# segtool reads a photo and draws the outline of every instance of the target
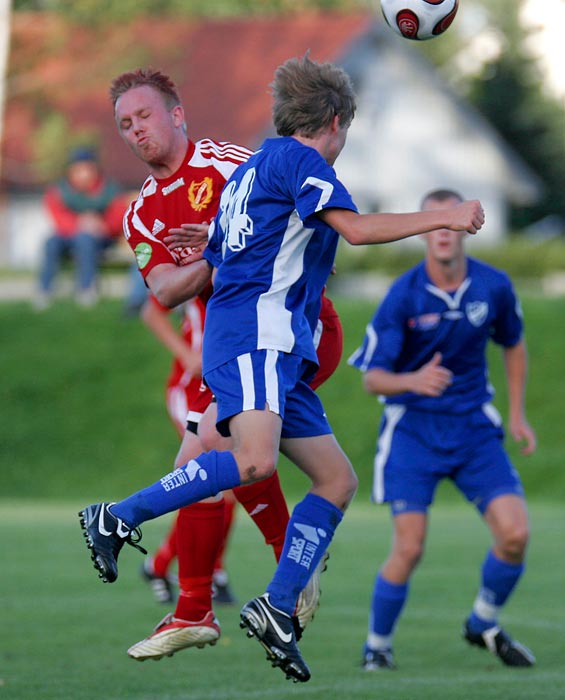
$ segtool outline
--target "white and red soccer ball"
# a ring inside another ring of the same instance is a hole
[[[458,0],[381,0],[381,8],[386,21],[392,29],[405,38],[413,40],[425,40],[433,38],[445,32],[452,22],[457,12],[458,6]]]

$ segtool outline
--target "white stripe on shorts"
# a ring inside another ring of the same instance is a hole
[[[253,369],[251,361],[251,357],[248,353],[237,357],[237,361],[239,369],[241,381],[243,400],[242,411],[251,410],[255,409],[255,391],[253,373]]]
[[[390,454],[392,439],[397,424],[404,414],[406,410],[405,406],[392,404],[385,407],[384,412],[386,423],[377,443],[377,450],[374,461],[373,489],[372,498],[375,503],[383,503],[385,498],[384,487],[384,474],[385,466]]]
[[[266,399],[270,411],[280,416],[279,403],[279,386],[276,366],[279,354],[277,350],[267,350],[266,354],[265,369],[264,367],[265,375]]]

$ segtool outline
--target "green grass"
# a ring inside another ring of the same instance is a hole
[[[164,474],[171,466],[179,442],[165,412],[163,389],[170,358],[138,321],[121,318],[121,301],[105,301],[91,311],[63,301],[45,314],[34,314],[26,304],[0,304],[2,336],[0,399],[3,408],[0,426],[0,537],[4,562],[0,586],[0,699],[13,700],[181,700],[286,700],[295,696],[324,700],[460,700],[565,700],[563,558],[565,472],[562,468],[565,439],[561,414],[565,389],[565,335],[561,329],[565,300],[523,298],[530,349],[529,417],[538,432],[539,450],[526,460],[510,441],[508,447],[530,495],[533,531],[526,576],[504,612],[502,623],[534,649],[539,663],[533,670],[508,670],[487,653],[468,648],[460,638],[460,627],[476,592],[480,564],[490,541],[485,527],[448,484],[441,488],[432,514],[428,552],[412,583],[412,594],[398,630],[396,648],[399,671],[389,674],[363,674],[358,666],[374,572],[388,550],[390,527],[387,511],[367,505],[380,406],[362,391],[360,375],[344,362],[361,340],[374,303],[337,299],[345,330],[344,360],[333,378],[320,391],[334,430],[360,476],[360,490],[334,541],[329,573],[324,575],[323,607],[301,646],[314,675],[310,684],[295,686],[265,662],[263,650],[238,629],[238,607],[220,610],[223,634],[216,648],[189,650],[170,659],[139,664],[126,657],[127,646],[146,636],[167,610],[156,605],[137,576],[141,555],[127,547],[122,555],[120,579],[114,586],[101,584],[92,567],[77,524],[76,511],[91,500],[118,499]],[[228,555],[230,573],[241,603],[263,590],[272,573],[273,560],[249,520],[241,510]],[[304,492],[304,478],[283,460],[279,471],[291,504]],[[144,525],[144,543],[152,550],[166,530],[168,518]],[[492,377],[496,386],[503,387],[501,357],[494,351]],[[497,401],[504,414],[504,390]]]
[[[565,698],[565,669],[562,644],[565,637],[564,559],[562,555],[563,515],[560,507],[536,505],[531,510],[533,533],[526,575],[504,612],[502,622],[518,638],[532,647],[539,661],[534,669],[508,669],[486,652],[468,646],[460,639],[460,627],[476,592],[479,567],[489,542],[485,528],[469,507],[438,505],[432,516],[427,554],[412,583],[411,594],[396,637],[397,672],[365,674],[358,666],[367,623],[368,604],[375,570],[387,551],[391,525],[386,510],[355,501],[332,543],[329,570],[323,577],[322,607],[300,646],[313,674],[310,683],[294,686],[266,662],[262,648],[238,629],[238,606],[217,609],[224,632],[216,648],[190,649],[158,662],[137,663],[126,656],[128,646],[145,636],[168,609],[155,604],[137,572],[143,557],[127,546],[121,554],[120,580],[112,585],[102,584],[91,565],[75,515],[81,502],[0,501],[0,533],[3,555],[2,583],[0,587],[0,697],[12,700],[100,700],[286,700],[293,697],[324,700],[368,700],[372,698],[403,700],[559,700]],[[273,558],[244,512],[239,510],[227,563],[241,603],[262,591],[273,570]],[[153,548],[169,524],[166,519],[145,524],[144,543]]]
[[[166,414],[163,389],[169,366],[169,356],[137,319],[122,319],[120,301],[105,301],[93,310],[78,309],[70,302],[62,302],[44,314],[34,313],[26,303],[0,304],[0,327],[2,331],[2,352],[0,356],[0,402],[4,410],[0,424],[0,494],[5,497],[54,498],[76,498],[82,500],[118,499],[169,471],[179,442]],[[565,445],[561,414],[565,389],[565,334],[563,330],[565,299],[523,298],[530,354],[530,378],[528,390],[528,415],[538,434],[539,448],[530,458],[523,457],[510,439],[507,447],[522,476],[530,498],[559,500],[565,492],[565,471],[561,467]],[[346,364],[346,358],[361,342],[365,327],[374,310],[373,302],[336,299],[345,330],[345,357],[333,378],[319,390],[336,435],[352,461],[361,479],[359,498],[365,498],[369,492],[380,405],[363,391],[360,374]],[[505,393],[500,351],[492,349],[492,380],[499,390],[496,402],[505,416]],[[285,487],[291,495],[303,491],[303,481],[297,470],[286,469]],[[448,487],[441,492],[453,500]]]

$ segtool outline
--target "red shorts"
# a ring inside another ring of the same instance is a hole
[[[317,348],[317,352],[319,364],[319,368],[309,385],[315,390],[329,378],[337,368],[341,359],[343,351],[343,331],[340,319],[331,301],[324,295],[322,298],[322,303],[319,321],[319,328],[321,331]]]

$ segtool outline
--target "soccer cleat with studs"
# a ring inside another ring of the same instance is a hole
[[[141,539],[141,531],[137,528],[133,529],[129,527],[119,518],[113,515],[108,508],[114,503],[99,503],[88,506],[79,512],[80,523],[95,568],[99,573],[99,577],[105,582],[112,583],[118,578],[117,559],[118,555],[125,542],[143,553],[147,554],[146,550],[138,544]]]
[[[470,630],[468,621],[464,623],[463,635],[464,639],[470,644],[486,649],[499,658],[505,665],[515,667],[530,667],[534,665],[536,660],[532,652],[525,646],[510,637],[506,631],[497,625],[490,628],[481,633],[475,633]]]
[[[381,649],[371,649],[365,644],[361,666],[366,671],[392,670],[396,669],[393,653],[391,648]]]
[[[310,671],[297,647],[293,622],[291,616],[275,607],[270,602],[268,593],[253,599],[243,606],[240,613],[240,628],[246,629],[248,638],[256,637],[267,652],[267,660],[271,661],[273,667],[278,667],[284,672],[287,679],[291,679],[295,682],[307,682],[311,677]]]
[[[141,661],[148,659],[158,660],[165,656],[171,656],[178,651],[191,647],[204,648],[207,644],[212,646],[216,644],[221,634],[219,623],[215,617],[213,611],[209,611],[203,619],[195,622],[183,620],[174,617],[172,613],[166,615],[147,638],[135,644],[128,649],[128,657]]]

